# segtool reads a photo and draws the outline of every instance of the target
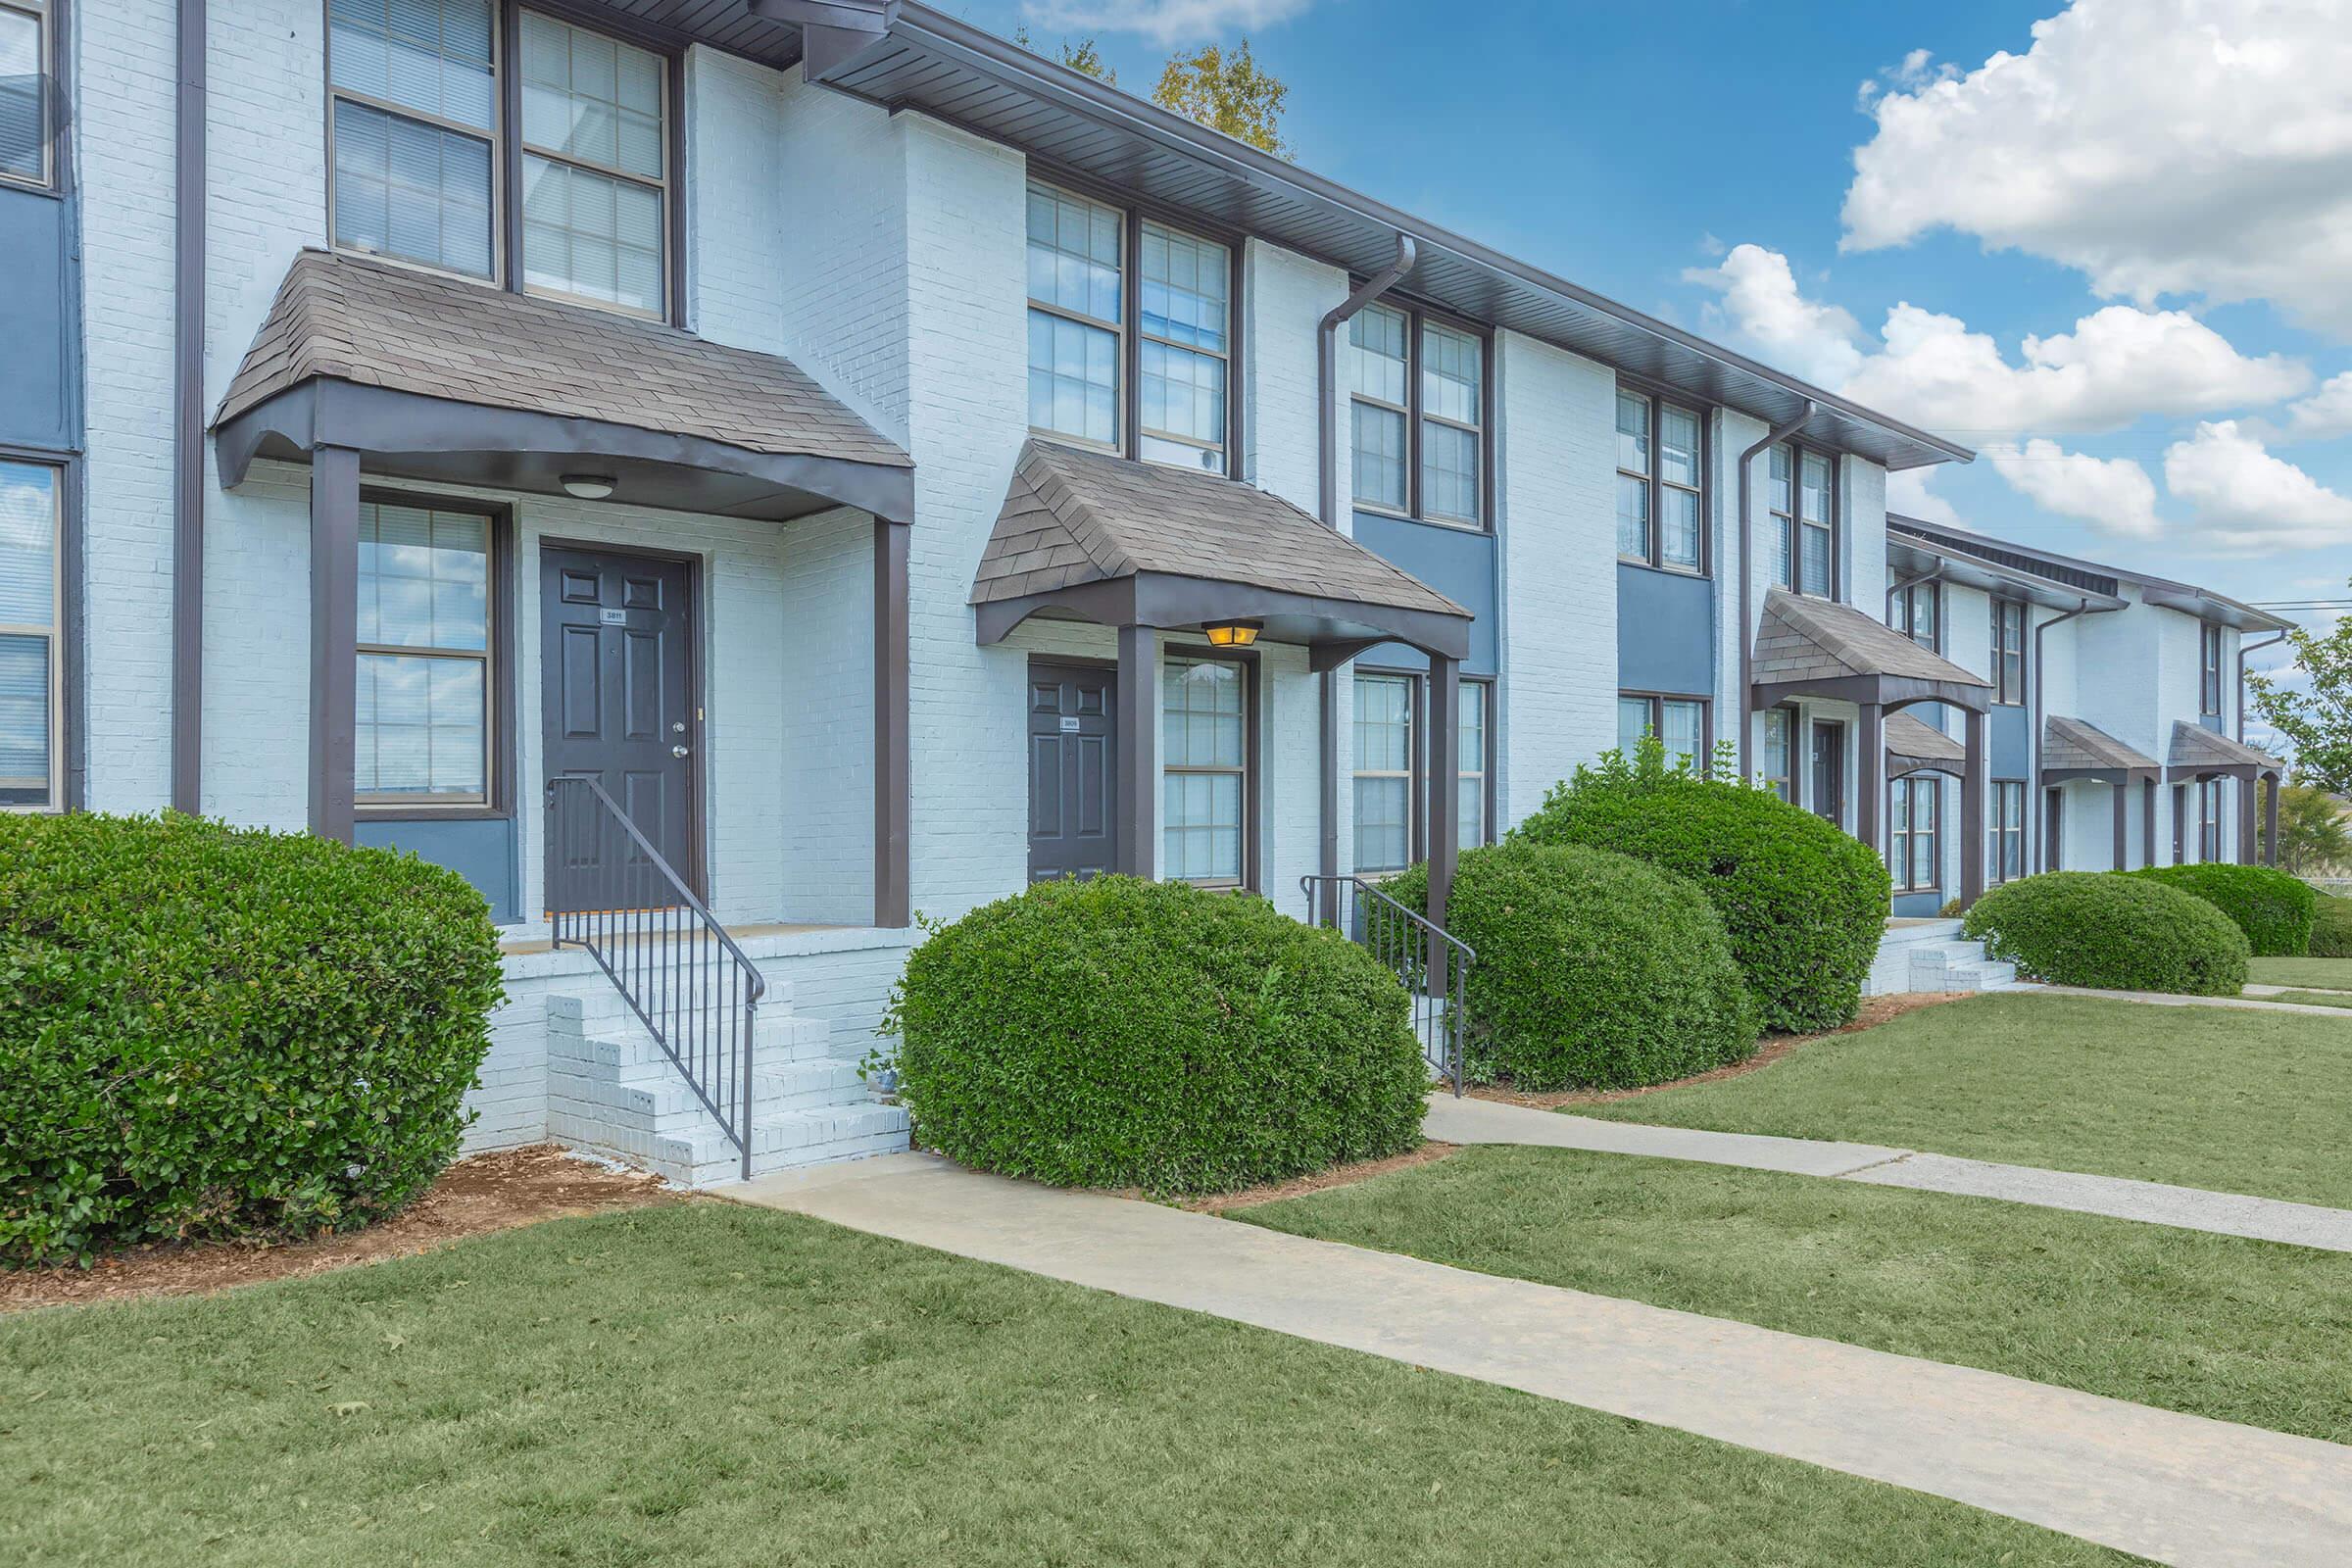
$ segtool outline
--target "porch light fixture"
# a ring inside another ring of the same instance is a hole
[[[1262,623],[1254,620],[1239,620],[1230,622],[1204,624],[1203,633],[1211,646],[1221,648],[1248,648],[1255,643],[1262,628]]]
[[[611,496],[615,488],[615,479],[609,475],[582,473],[571,473],[561,476],[561,483],[565,492],[576,499],[591,501],[603,500]]]

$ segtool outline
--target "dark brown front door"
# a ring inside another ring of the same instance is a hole
[[[1114,777],[1116,673],[1109,668],[1031,662],[1027,743],[1030,768],[1030,823],[1029,877],[1032,882],[1069,876],[1086,879],[1112,869],[1116,862]]]
[[[582,776],[596,779],[661,855],[699,894],[702,890],[693,831],[700,727],[696,706],[690,567],[681,562],[564,546],[543,546],[543,725],[546,777]]]
[[[1844,749],[1845,727],[1842,723],[1815,721],[1811,726],[1812,808],[1817,814],[1842,826],[1844,812]]]

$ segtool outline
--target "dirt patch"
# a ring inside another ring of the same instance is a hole
[[[607,1166],[550,1145],[474,1155],[452,1164],[426,1193],[403,1212],[364,1230],[285,1244],[160,1244],[133,1248],[104,1257],[91,1267],[0,1272],[0,1312],[35,1307],[196,1294],[256,1282],[322,1273],[337,1268],[430,1250],[459,1240],[555,1218],[680,1200],[681,1196],[651,1174]]]
[[[1193,1211],[1214,1214],[1346,1186],[1391,1172],[1435,1162],[1456,1153],[1460,1146],[1431,1141],[1410,1152],[1379,1159],[1352,1163],[1277,1183],[1191,1200],[1180,1205]]]
[[[1752,1057],[1681,1080],[1630,1090],[1523,1093],[1502,1085],[1476,1086],[1468,1092],[1480,1098],[1544,1109],[1625,1101],[1664,1091],[1738,1077],[1763,1068],[1815,1042],[1869,1030],[1909,1012],[1968,998],[1975,993],[1910,993],[1865,999],[1854,1021],[1838,1029],[1813,1034],[1771,1037]]]

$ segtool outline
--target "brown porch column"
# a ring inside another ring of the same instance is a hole
[[[1885,804],[1885,744],[1883,734],[1884,709],[1879,703],[1862,703],[1856,733],[1860,747],[1857,768],[1856,837],[1875,850],[1884,850],[1880,825]]]
[[[2257,830],[2257,797],[2258,782],[2255,776],[2249,774],[2240,780],[2240,800],[2239,863],[2251,865],[2257,863],[2258,855]]]
[[[2264,843],[2262,863],[2274,867],[2278,864],[2278,831],[2281,780],[2278,775],[2267,775],[2262,781],[2268,785],[2264,805]]]
[[[1118,805],[1116,869],[1123,873],[1148,878],[1154,876],[1157,792],[1158,788],[1152,698],[1158,663],[1158,635],[1152,628],[1130,625],[1119,628],[1117,647],[1117,701],[1114,766]]]
[[[308,769],[308,827],[313,834],[349,844],[353,841],[356,775],[357,575],[359,454],[345,448],[319,447],[313,455],[311,508],[311,658]]]
[[[2128,871],[2128,818],[2129,777],[2116,780],[2112,787],[2113,841],[2112,846],[2112,868],[2117,871]]]
[[[1962,848],[1961,898],[1964,906],[1972,906],[1983,895],[1988,848],[1985,833],[1985,809],[1987,789],[1986,715],[1983,710],[1965,710],[1964,714],[1964,752],[1961,817]]]
[[[2157,864],[2156,817],[2158,795],[2158,787],[2154,777],[2142,777],[2142,866],[2151,867]]]
[[[1459,662],[1449,658],[1433,656],[1431,660],[1428,743],[1429,802],[1428,847],[1429,851],[1428,908],[1430,921],[1443,929],[1458,852],[1459,737]],[[1443,953],[1431,953],[1431,990],[1443,996],[1447,985]]]
[[[874,924],[885,929],[910,925],[909,563],[910,525],[876,517],[874,524],[874,578],[872,618],[874,637]]]

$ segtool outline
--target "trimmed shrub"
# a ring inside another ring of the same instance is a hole
[[[1447,908],[1446,928],[1476,951],[1466,993],[1478,1066],[1526,1090],[1639,1087],[1688,1076],[1752,1055],[1758,1044],[1758,1014],[1730,949],[1719,915],[1690,882],[1625,856],[1576,846],[1508,841],[1462,855]],[[1387,891],[1415,909],[1426,910],[1427,866],[1392,878]]]
[[[358,850],[306,835],[240,830],[187,817],[130,818],[0,815],[0,1258],[16,1264],[86,1260],[101,1248],[151,1240],[298,1235],[361,1224],[405,1205],[454,1157],[466,1119],[461,1105],[487,1049],[487,1015],[502,994],[497,940],[482,898],[457,874],[384,850]]]
[[[1296,922],[1260,898],[1111,876],[1042,884],[933,929],[909,958],[883,1028],[901,1036],[895,1063],[919,1142],[967,1165],[1064,1186],[1134,1187],[1170,1195],[1229,1190],[1417,1148],[1430,1074],[1408,1021],[1408,997],[1394,975],[1339,933]]]
[[[2352,957],[2352,899],[2322,893],[2316,895],[2313,926],[2308,956],[2315,957]]]
[[[2211,862],[2148,867],[2128,873],[2180,889],[2216,906],[2245,933],[2255,956],[2304,956],[2309,950],[2317,893],[2307,884],[2284,872],[2266,866]]]
[[[1540,809],[1514,830],[1512,837],[1538,843],[1571,844],[1622,853],[1687,878],[1704,894],[1722,919],[1731,949],[1769,1031],[1799,1032],[1840,1027],[1858,1012],[1861,985],[1880,945],[1889,908],[1890,879],[1880,856],[1832,824],[1765,791],[1739,784],[1619,764],[1580,770],[1574,780],[1554,787]]]
[[[2027,978],[2067,986],[2236,997],[2245,986],[2250,951],[2244,934],[2212,905],[2159,881],[2105,872],[2050,872],[2030,877],[1990,890],[1972,907],[1963,925],[1967,937],[1984,941],[1990,956],[2013,961]]]

